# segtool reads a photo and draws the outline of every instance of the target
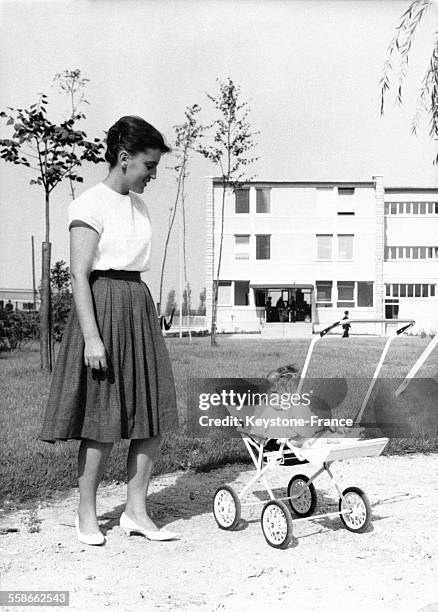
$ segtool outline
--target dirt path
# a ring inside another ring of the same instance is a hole
[[[233,482],[239,490],[253,472],[241,466],[229,466],[206,474],[178,473],[157,478],[151,485],[150,505],[158,525],[168,524],[182,534],[179,540],[165,543],[151,542],[140,536],[125,537],[118,525],[126,491],[125,485],[113,485],[100,488],[99,504],[100,524],[108,539],[104,547],[87,547],[77,541],[73,526],[78,494],[76,489],[68,497],[40,510],[40,533],[27,533],[20,512],[7,517],[7,524],[19,526],[20,532],[0,536],[1,589],[57,589],[70,591],[70,610],[144,610],[302,610],[307,611],[332,610],[377,611],[384,610],[438,610],[438,455],[418,455],[357,459],[335,464],[334,468],[345,486],[356,485],[365,490],[373,506],[373,523],[367,534],[354,534],[346,531],[338,518],[295,523],[293,543],[286,551],[276,550],[265,544],[259,521],[261,505],[244,509],[241,530],[233,532],[219,531],[210,510],[212,495],[217,486]],[[317,482],[318,510],[337,509],[335,496],[324,477]],[[280,497],[290,477],[299,468],[282,468],[272,474],[270,482]],[[263,498],[262,487],[254,494]],[[298,471],[309,473],[305,466]]]

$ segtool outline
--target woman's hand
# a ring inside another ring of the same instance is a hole
[[[102,340],[98,337],[92,337],[85,342],[84,355],[84,361],[86,366],[93,369],[106,371],[107,367],[105,348]]]

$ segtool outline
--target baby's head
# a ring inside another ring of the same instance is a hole
[[[266,377],[273,387],[275,384],[277,387],[281,387],[284,390],[292,390],[287,388],[287,387],[291,385],[292,381],[296,384],[297,380],[299,377],[299,370],[293,364],[283,365],[268,373]]]
[[[277,381],[280,378],[285,377],[289,378],[292,377],[296,378],[299,373],[298,369],[292,364],[287,364],[289,365],[284,365],[277,368],[268,373],[267,379],[273,382]]]

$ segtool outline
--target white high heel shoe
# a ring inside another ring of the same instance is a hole
[[[90,534],[84,534],[80,531],[79,522],[79,518],[76,514],[75,520],[75,524],[77,535],[79,541],[85,544],[92,545],[102,545],[105,540],[104,536],[101,532]]]
[[[120,518],[120,526],[126,534],[126,535],[130,536],[131,533],[138,533],[144,535],[147,539],[157,541],[165,541],[170,540],[176,538],[179,534],[168,530],[164,528],[157,530],[149,530],[144,528],[140,526],[132,520],[123,512]]]

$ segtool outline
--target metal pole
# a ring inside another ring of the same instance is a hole
[[[36,311],[36,292],[35,271],[35,263],[34,242],[34,237],[32,234],[31,239],[32,263],[32,272],[33,292],[33,299],[34,311]]]
[[[179,228],[179,307],[180,311],[179,324],[179,337],[182,338],[182,315],[183,317],[182,308],[182,296],[183,288],[182,290],[183,281],[182,276],[183,278],[183,227],[182,210],[182,206],[180,202]]]

